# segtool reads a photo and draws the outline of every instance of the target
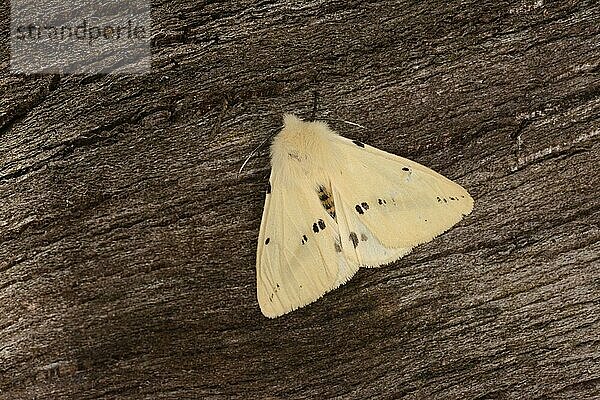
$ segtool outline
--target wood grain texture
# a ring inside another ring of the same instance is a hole
[[[0,97],[0,399],[171,399],[220,398],[600,399],[600,69],[600,5],[594,1],[480,1],[426,2],[356,1],[284,2],[156,2],[153,6],[153,71],[141,76],[11,75],[8,71],[8,38],[2,34]],[[314,90],[319,92],[319,117],[352,120],[367,130],[332,122],[333,127],[345,135],[427,165],[466,187],[476,200],[475,211],[452,230],[388,267],[361,271],[351,281],[314,304],[272,321],[261,316],[255,296],[255,250],[269,162],[264,150],[238,177],[237,170],[248,153],[280,124],[283,111],[309,117]],[[7,3],[0,8],[3,31],[9,32]]]

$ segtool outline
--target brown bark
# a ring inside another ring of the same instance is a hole
[[[600,152],[600,6],[594,1],[548,2],[389,2],[328,1],[322,2],[166,2],[154,4],[153,71],[142,76],[12,75],[8,72],[8,38],[3,35],[0,113],[0,399],[56,399],[318,398],[493,399],[588,399],[600,397],[600,212],[598,163]],[[280,124],[283,111],[310,116],[313,92],[319,91],[319,117],[345,119],[367,126],[366,130],[334,122],[340,133],[427,165],[463,185],[476,199],[475,211],[452,230],[388,267],[361,271],[350,282],[311,305],[272,321],[261,316],[255,296],[255,251],[269,160],[264,150],[238,177],[236,171],[249,152]],[[8,31],[7,5],[0,10],[3,27]]]

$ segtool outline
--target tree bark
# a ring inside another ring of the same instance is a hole
[[[159,2],[153,4],[152,71],[144,75],[17,75],[9,73],[9,38],[1,36],[0,121],[0,399],[384,398],[423,399],[591,399],[600,397],[600,172],[600,5],[593,1],[440,2],[429,0],[420,2]],[[360,271],[351,281],[308,306],[271,321],[260,314],[255,293],[255,250],[269,168],[267,151],[263,151],[238,175],[240,165],[253,148],[281,126],[282,112],[310,117],[314,92],[318,92],[318,119],[343,119],[361,124],[366,130],[336,121],[330,123],[339,133],[424,164],[463,185],[475,197],[475,211],[453,229],[389,266]],[[0,8],[3,31],[9,31],[9,7]]]

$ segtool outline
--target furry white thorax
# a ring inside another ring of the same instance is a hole
[[[271,146],[271,163],[278,168],[282,168],[293,174],[310,171],[313,175],[318,171],[335,168],[339,162],[338,156],[333,149],[332,142],[340,137],[324,123],[319,121],[311,122],[305,122],[293,115],[287,113],[284,117],[284,129],[275,137]]]

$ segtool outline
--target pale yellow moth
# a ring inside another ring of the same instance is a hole
[[[263,315],[273,318],[309,304],[349,280],[360,267],[374,267],[390,263],[409,253],[415,245],[427,242],[451,227],[472,211],[474,201],[464,188],[432,170],[412,161],[338,135],[322,122],[305,122],[292,115],[284,115],[284,128],[275,137],[271,146],[271,171],[260,229],[256,264],[258,301]]]

